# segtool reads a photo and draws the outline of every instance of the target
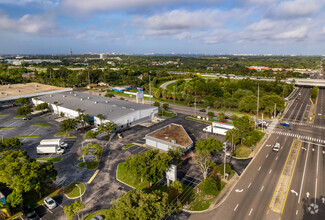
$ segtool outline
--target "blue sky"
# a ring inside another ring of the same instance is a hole
[[[0,0],[0,54],[68,54],[71,48],[74,53],[84,53],[88,52],[103,53],[107,52],[126,53],[196,53],[219,54],[291,54],[304,55],[325,54],[325,0],[202,0],[41,0]]]

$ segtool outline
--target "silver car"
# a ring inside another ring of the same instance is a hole
[[[48,198],[47,196],[44,200],[44,204],[50,209],[54,209],[57,205],[57,204],[54,199],[48,196]]]

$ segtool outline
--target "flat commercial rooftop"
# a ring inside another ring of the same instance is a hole
[[[185,146],[185,147],[191,144],[192,142],[191,138],[189,136],[185,130],[182,125],[174,124],[173,123],[166,126],[147,135],[164,141],[171,142],[175,141],[177,145]]]
[[[146,105],[115,99],[105,97],[101,96],[93,95],[81,92],[72,91],[70,92],[66,92],[53,94],[49,95],[39,96],[39,100],[52,104],[56,101],[58,102],[58,106],[64,107],[68,109],[75,110],[79,108],[85,113],[94,116],[101,114],[108,120],[113,121],[136,111],[150,109],[154,110],[158,108],[157,107]]]
[[[28,97],[36,96],[36,95],[44,93],[57,91],[59,92],[63,91],[72,90],[72,89],[63,88],[54,86],[37,83],[27,83],[25,84],[16,84],[4,85],[0,85],[0,100],[10,100],[11,98]]]

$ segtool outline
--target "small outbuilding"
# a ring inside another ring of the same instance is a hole
[[[160,150],[167,151],[170,147],[175,146],[183,148],[184,151],[186,151],[192,147],[193,147],[193,142],[192,140],[185,130],[182,125],[172,123],[170,124],[165,126],[157,130],[150,133],[145,136],[146,144],[147,146],[156,148]]]

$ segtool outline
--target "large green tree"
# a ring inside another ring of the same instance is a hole
[[[0,139],[0,149],[6,149],[13,148],[20,149],[23,144],[19,139],[15,137],[10,137],[12,138],[4,138]]]
[[[169,212],[165,212],[168,210],[168,194],[164,192],[158,191],[158,190],[147,193],[142,190],[132,190],[127,193],[121,195],[110,210],[109,213],[109,219],[115,220],[126,219],[142,220],[161,219]],[[176,209],[172,211],[177,211]]]
[[[105,123],[101,123],[98,127],[98,131],[101,133],[105,132],[110,133],[118,126],[115,123],[111,122],[107,122]]]
[[[24,106],[29,104],[30,102],[28,99],[24,98],[19,98],[15,100],[15,103],[20,105],[24,105]]]
[[[32,112],[31,108],[27,106],[21,106],[23,107],[19,107],[17,110],[17,114],[19,115],[23,115],[26,116],[28,114]]]
[[[43,192],[46,187],[46,184],[50,183],[56,179],[57,172],[54,168],[53,163],[40,163],[34,160],[30,161],[26,151],[18,150],[8,150],[0,152],[0,182],[4,183],[12,191],[7,198],[8,202],[13,207],[15,207],[23,202],[22,194],[25,192],[33,191],[40,194]]]
[[[223,145],[221,141],[217,140],[218,139],[211,137],[213,138],[199,139],[195,144],[195,148],[197,151],[200,150],[206,150],[211,153],[215,152],[215,150],[218,154],[223,149]]]

